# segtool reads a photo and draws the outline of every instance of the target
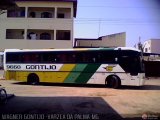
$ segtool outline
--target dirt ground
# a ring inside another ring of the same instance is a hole
[[[145,119],[146,116],[149,119],[159,119],[160,115],[160,79],[155,79],[151,78],[153,79],[146,80],[145,86],[141,87],[133,87],[125,86],[119,89],[115,89],[107,88],[103,85],[83,85],[61,84],[42,84],[35,86],[31,85],[27,85],[26,83],[14,81],[6,80],[0,80],[0,84],[5,87],[8,94],[12,94],[16,95],[8,100],[7,104],[0,106],[1,119],[26,119],[30,118],[37,119],[45,119],[78,120],[89,119],[96,120],[119,119],[142,119],[142,115]]]

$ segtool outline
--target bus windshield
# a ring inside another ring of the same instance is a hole
[[[142,62],[140,58],[140,56],[122,56],[120,57],[119,58],[119,65],[124,69],[126,73],[130,73],[132,75],[138,75],[138,73],[142,73],[143,71],[142,67],[142,63],[140,62]]]

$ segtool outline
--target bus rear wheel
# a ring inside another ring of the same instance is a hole
[[[31,85],[35,85],[39,84],[39,79],[38,75],[34,74],[36,73],[32,73],[28,75],[27,79],[27,83]]]
[[[120,81],[119,77],[114,75],[107,77],[106,80],[106,85],[111,88],[115,88],[115,89],[119,88],[121,84]]]

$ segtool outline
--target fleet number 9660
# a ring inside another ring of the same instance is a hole
[[[21,69],[21,66],[19,65],[7,65],[7,67],[6,65],[7,69]]]

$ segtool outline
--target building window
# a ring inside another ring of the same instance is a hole
[[[57,40],[70,40],[71,39],[71,35],[69,34],[71,34],[70,31],[71,30],[57,30],[56,37]]]
[[[34,12],[30,12],[30,16],[31,18],[35,18],[36,17],[36,13]]]
[[[45,12],[41,13],[41,18],[52,18],[52,14],[48,12]]]
[[[60,13],[56,16],[59,18],[64,18],[66,16],[62,13]]]
[[[40,39],[43,40],[51,40],[51,34],[47,33],[43,33],[41,34],[40,35]]]
[[[145,48],[145,52],[148,52],[148,50],[149,49]]]
[[[35,40],[37,39],[37,34],[33,32],[30,32],[28,35],[28,39]]]
[[[28,17],[37,18],[54,18],[55,16],[55,8],[51,7],[28,7]]]
[[[54,30],[40,29],[28,29],[27,32],[27,36],[28,34],[27,39],[36,40],[54,40]]]
[[[57,18],[71,18],[71,8],[57,8]]]
[[[24,39],[24,30],[22,29],[7,29],[6,32],[6,39]]]
[[[25,17],[25,8],[24,7],[20,7],[19,9],[12,10],[8,10],[7,13],[7,17]]]

